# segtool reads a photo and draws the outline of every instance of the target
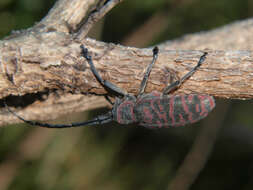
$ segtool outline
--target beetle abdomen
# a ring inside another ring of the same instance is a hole
[[[207,116],[210,111],[215,107],[215,101],[213,97],[208,95],[194,94],[188,95],[179,95],[155,97],[149,98],[150,97],[144,98],[139,98],[136,103],[134,110],[137,120],[139,124],[145,127],[153,128],[157,128],[174,126],[182,126],[191,123],[193,123]]]

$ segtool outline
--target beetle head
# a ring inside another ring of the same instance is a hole
[[[112,112],[113,114],[113,120],[121,124],[128,124],[136,122],[136,119],[133,111],[136,102],[136,98],[133,96],[129,96],[131,95],[127,96],[126,96],[122,99],[116,98],[113,108]]]

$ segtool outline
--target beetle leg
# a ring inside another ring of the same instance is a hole
[[[206,57],[207,53],[208,52],[204,52],[204,53],[200,58],[197,65],[185,75],[180,79],[174,82],[168,86],[163,90],[163,95],[165,95],[169,93],[177,88],[186,80],[193,75],[202,64],[204,61]]]
[[[153,53],[153,59],[152,61],[147,68],[146,72],[145,73],[142,81],[140,87],[139,92],[137,97],[141,96],[144,92],[147,82],[148,79],[152,68],[157,59],[159,50],[157,46],[155,48],[154,46]]]
[[[105,99],[113,106],[114,104],[111,100],[108,95],[104,95]]]
[[[102,79],[102,78],[98,72],[97,71],[93,63],[92,58],[92,57],[88,55],[88,49],[83,46],[85,45],[81,45],[82,50],[82,54],[86,59],[87,60],[91,70],[94,75],[99,82],[100,83],[107,89],[121,96],[126,96],[127,94],[128,93],[124,91],[124,90],[110,82],[106,80]]]

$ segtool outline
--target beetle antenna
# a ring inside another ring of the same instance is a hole
[[[68,124],[56,124],[42,123],[40,122],[27,120],[22,117],[10,109],[8,105],[4,102],[5,106],[8,110],[11,113],[19,119],[28,124],[31,126],[36,126],[48,128],[67,128],[74,127],[89,126],[101,124],[104,124],[112,121],[112,114],[113,113],[109,112],[103,115],[98,116],[93,119],[87,121],[81,122],[72,123]]]

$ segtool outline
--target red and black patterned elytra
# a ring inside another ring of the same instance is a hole
[[[213,97],[205,94],[173,95],[163,95],[160,93],[155,91],[149,94],[145,94],[140,97],[136,99],[134,96],[129,96],[122,102],[118,99],[115,104],[113,110],[114,120],[119,123],[122,124],[138,123],[139,125],[150,128],[157,128],[178,126],[182,126],[187,124],[194,123],[202,119],[207,116],[210,111],[215,107],[215,101]]]

